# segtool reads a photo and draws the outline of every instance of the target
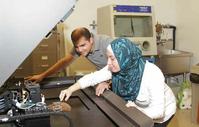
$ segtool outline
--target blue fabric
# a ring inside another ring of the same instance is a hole
[[[111,46],[114,54],[119,64],[121,70],[120,71],[116,73],[112,73],[112,86],[113,92],[120,96],[126,100],[130,100],[134,101],[136,98],[139,92],[140,86],[145,65],[145,61],[142,57],[142,55],[141,51],[134,43],[127,39],[123,38],[118,38],[111,42]]]

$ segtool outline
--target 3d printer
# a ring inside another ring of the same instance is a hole
[[[50,105],[46,104],[44,95],[41,92],[40,85],[36,83],[25,81],[23,82],[17,81],[17,83],[14,83],[15,85],[11,87],[4,92],[0,95],[0,124],[5,123],[14,123],[15,126],[21,127],[25,126],[26,127],[34,127],[38,125],[43,126],[50,127],[50,116],[53,115],[58,115],[62,116],[68,120],[68,127],[73,126],[72,122],[68,116],[67,112],[71,110],[71,108],[67,103],[61,102],[54,102]],[[13,85],[13,81],[11,84]]]

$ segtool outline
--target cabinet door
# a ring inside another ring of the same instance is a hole
[[[33,73],[35,74],[40,73],[46,70],[57,62],[56,51],[55,53],[47,52],[42,52],[38,53],[39,52],[33,54],[35,55],[32,56],[33,62]]]
[[[26,77],[30,75],[31,73],[32,75],[32,58],[30,55],[28,58],[27,56],[27,60],[26,58],[23,63],[19,66],[13,74],[12,76],[16,77],[20,77],[18,78],[22,77]]]
[[[13,76],[20,77],[24,77],[32,75],[41,73],[45,71],[50,67],[56,63],[61,57],[65,56],[64,36],[63,29],[63,24],[58,24],[51,32],[47,38],[46,36],[32,52],[30,56],[26,58],[26,59],[15,72],[13,75]]]
[[[59,42],[58,41],[60,40],[58,40],[56,32],[54,32],[50,34],[48,38],[43,39],[40,43],[35,49],[33,52],[33,54],[38,53],[43,53],[41,52],[50,53],[59,52],[57,51]]]

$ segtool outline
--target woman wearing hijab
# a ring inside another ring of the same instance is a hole
[[[99,83],[107,80],[112,79],[112,88],[113,92],[121,97],[127,101],[126,107],[135,107],[153,119],[155,123],[154,127],[166,127],[175,114],[176,108],[176,104],[175,97],[170,89],[165,82],[164,76],[159,68],[155,65],[144,60],[141,53],[140,49],[135,46],[130,40],[123,38],[118,38],[113,41],[107,48],[107,55],[108,59],[107,66],[100,70],[90,74],[86,75],[69,88],[60,92],[60,98],[61,101],[65,99],[66,102],[73,92],[79,89],[83,89],[90,86],[93,86]],[[106,85],[102,86],[97,89],[98,96],[103,93],[104,90],[109,88]]]

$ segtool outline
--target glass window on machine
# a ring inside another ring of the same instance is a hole
[[[125,16],[118,15],[114,16],[114,24],[115,36],[118,37],[152,37],[153,35],[152,18],[151,16]]]

